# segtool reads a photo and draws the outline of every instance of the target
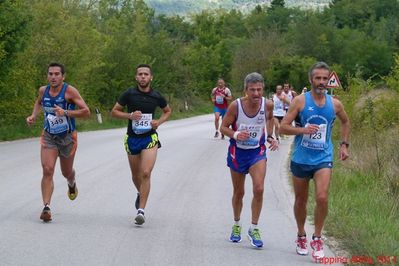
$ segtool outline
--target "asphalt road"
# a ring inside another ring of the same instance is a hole
[[[291,140],[283,140],[277,152],[268,152],[268,169],[265,185],[264,204],[259,225],[265,245],[263,249],[254,249],[245,236],[250,223],[251,178],[247,177],[242,220],[244,237],[242,243],[230,243],[228,239],[233,221],[231,203],[232,187],[226,161],[228,140],[213,139],[213,115],[206,115],[193,118],[167,122],[158,131],[162,145],[152,177],[152,188],[146,211],[146,222],[142,228],[134,225],[135,210],[134,203],[136,192],[132,184],[127,159],[123,146],[123,139],[126,129],[118,129],[79,133],[79,145],[75,161],[79,197],[73,202],[66,196],[67,184],[60,172],[58,162],[55,177],[55,189],[51,203],[53,222],[45,224],[39,218],[42,207],[40,187],[41,173],[38,138],[0,143],[0,265],[296,265],[315,265],[310,256],[298,256],[295,252],[296,227],[292,211],[293,196],[287,170],[287,161]],[[326,246],[326,257],[334,256]],[[309,237],[314,230],[309,226],[307,230]]]

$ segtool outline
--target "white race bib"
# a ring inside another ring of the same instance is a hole
[[[319,124],[319,129],[316,133],[312,134],[304,134],[302,139],[301,146],[311,149],[319,150],[323,150],[326,142],[327,124]],[[306,124],[305,127],[309,127],[309,124]]]
[[[222,96],[218,95],[216,95],[215,98],[217,104],[223,104],[224,102],[224,98]]]
[[[261,137],[263,132],[264,126],[258,125],[250,125],[240,124],[238,131],[244,131],[249,132],[249,137],[247,140],[241,141],[236,140],[237,146],[238,147],[244,149],[253,148],[258,146]]]
[[[147,132],[151,131],[152,127],[151,124],[152,118],[152,114],[142,114],[140,120],[136,121],[132,121],[132,128],[134,133],[137,134],[143,134]]]
[[[68,121],[66,116],[57,116],[50,114],[48,114],[47,117],[49,128],[49,133],[52,134],[59,134],[65,132],[69,130],[69,126]]]

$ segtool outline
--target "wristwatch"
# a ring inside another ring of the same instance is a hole
[[[349,147],[349,143],[346,141],[342,141],[338,144],[340,144],[340,146],[345,145],[347,149]]]
[[[68,116],[68,110],[64,110],[64,116]]]

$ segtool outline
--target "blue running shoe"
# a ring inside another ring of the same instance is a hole
[[[230,239],[231,242],[241,242],[241,226],[237,225],[233,225],[231,234]]]
[[[262,242],[259,229],[253,229],[252,232],[249,228],[248,232],[248,236],[250,240],[252,246],[259,248],[261,248],[263,246],[263,242]]]

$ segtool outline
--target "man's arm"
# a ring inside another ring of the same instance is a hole
[[[124,106],[120,105],[117,101],[111,111],[111,116],[115,118],[123,119],[138,120],[139,120],[141,116],[141,112],[139,111],[134,112],[130,113],[124,112]]]
[[[151,123],[153,129],[156,129],[169,118],[172,112],[172,109],[171,109],[168,104],[166,107],[162,108],[163,113],[162,113],[161,117],[157,120],[152,120]]]
[[[340,159],[342,160],[346,160],[349,156],[348,150],[349,144],[350,124],[349,118],[346,113],[342,104],[338,99],[333,99],[335,112],[341,123],[341,139],[339,153],[340,151]]]
[[[278,141],[273,138],[274,120],[273,114],[274,104],[272,100],[266,100],[266,109],[265,113],[266,121],[266,133],[267,131],[266,141],[271,144],[270,145],[269,148],[273,151],[277,149],[278,147]]]
[[[292,126],[292,123],[302,109],[305,103],[305,99],[304,95],[299,95],[293,99],[286,114],[281,122],[280,129],[280,133],[283,134],[292,135],[309,134],[313,134],[317,132],[319,127],[318,125],[314,125],[312,124],[306,127],[296,127]]]
[[[32,114],[26,118],[26,123],[27,121],[28,126],[32,126],[36,119],[39,114],[40,114],[41,110],[41,100],[45,90],[45,86],[43,86],[38,89],[39,94],[35,101],[33,109]]]
[[[78,108],[79,109],[73,110],[65,110],[60,107],[57,105],[53,106],[55,107],[55,112],[57,116],[61,116],[66,115],[66,111],[67,112],[67,116],[77,118],[89,117],[90,116],[90,112],[89,108],[81,96],[77,89],[72,86],[69,85],[67,89],[65,97],[67,101],[74,103]]]
[[[216,98],[215,99],[215,94],[216,88],[213,88],[211,94],[211,99],[213,104],[215,104]]]
[[[225,97],[226,100],[231,101],[233,98],[231,91],[229,88],[226,88],[226,92]]]
[[[249,133],[246,131],[235,131],[229,127],[235,122],[237,115],[237,101],[233,101],[229,106],[225,116],[224,117],[222,121],[222,126],[221,124],[220,130],[222,134],[229,137],[233,139],[240,140],[240,141],[247,140],[249,137]]]

